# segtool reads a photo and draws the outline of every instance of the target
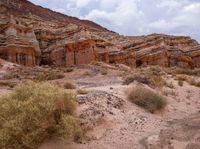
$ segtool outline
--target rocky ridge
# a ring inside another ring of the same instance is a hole
[[[0,5],[0,58],[16,63],[29,66],[42,65],[53,65],[62,67],[90,63],[94,61],[102,61],[108,63],[120,63],[135,67],[150,65],[159,65],[167,67],[180,66],[178,67],[189,68],[200,67],[200,46],[197,41],[194,40],[189,37],[179,36],[174,36],[159,34],[155,34],[144,36],[138,36],[126,37],[110,31],[90,21],[82,20],[72,17],[71,17],[37,6],[26,0],[1,0]]]

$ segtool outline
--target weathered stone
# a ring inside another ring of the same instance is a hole
[[[150,65],[158,65],[166,67],[171,67],[176,66],[186,68],[200,67],[200,45],[194,40],[189,37],[179,36],[172,36],[160,34],[155,34],[144,36],[122,36],[116,33],[110,31],[92,22],[82,20],[57,13],[41,7],[36,6],[27,0],[1,0],[0,5],[0,58],[16,63],[29,66],[40,65],[53,65],[63,67],[67,66],[91,63],[93,61],[101,61],[114,64],[124,64],[132,67],[136,67]]]

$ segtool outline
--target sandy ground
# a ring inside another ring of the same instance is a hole
[[[184,82],[183,86],[179,86],[177,81],[173,79],[171,75],[166,75],[165,78],[168,82],[172,83],[174,87],[173,89],[166,87],[154,90],[160,93],[171,90],[175,93],[164,97],[167,99],[167,106],[163,111],[152,114],[139,107],[127,100],[127,89],[135,85],[136,87],[139,83],[134,83],[128,86],[122,84],[122,76],[121,78],[122,71],[111,68],[108,69],[108,74],[102,75],[98,69],[99,68],[82,68],[76,69],[73,72],[67,73],[65,79],[57,80],[57,82],[62,82],[65,80],[74,80],[77,84],[79,88],[87,90],[89,93],[85,95],[78,95],[78,103],[79,101],[78,111],[79,115],[85,120],[85,124],[91,127],[88,131],[84,140],[78,143],[74,143],[64,142],[60,143],[51,142],[42,146],[40,149],[146,149],[144,148],[153,149],[200,149],[200,88],[190,85],[186,82]],[[0,94],[7,93],[11,91],[0,86]]]
[[[174,89],[170,89],[175,92],[175,95],[170,95],[166,97],[167,101],[167,106],[164,111],[154,114],[149,113],[135,105],[127,100],[126,90],[131,86],[123,86],[121,78],[112,74],[118,74],[112,71],[107,76],[97,75],[93,77],[80,78],[75,80],[81,87],[91,91],[97,92],[102,91],[113,95],[118,97],[124,101],[124,106],[120,109],[116,109],[112,110],[112,114],[106,113],[104,119],[105,120],[88,133],[90,137],[89,141],[86,141],[81,144],[73,143],[65,148],[76,149],[130,149],[139,149],[145,148],[143,140],[149,136],[156,135],[165,130],[170,132],[169,128],[173,128],[174,124],[173,121],[182,121],[186,123],[190,121],[189,117],[196,116],[199,121],[200,116],[200,89],[197,87],[191,86],[186,81],[182,87],[177,84],[179,83],[170,77],[172,76],[166,76],[166,80],[174,85]],[[187,144],[193,142],[193,140],[188,141],[187,139],[182,141],[178,139],[170,142],[173,145],[166,147],[168,148],[173,147],[171,148],[179,149],[186,148]],[[194,132],[193,132],[195,136],[200,131],[198,126]],[[164,90],[171,90],[168,88],[164,88],[162,89],[158,89],[158,92],[162,92]],[[200,126],[200,121],[197,122],[199,126]],[[200,148],[199,143],[197,148]],[[131,85],[137,85],[136,83]],[[190,134],[184,134],[186,136]]]

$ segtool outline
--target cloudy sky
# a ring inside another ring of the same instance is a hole
[[[54,10],[71,16],[75,16],[82,19],[86,19],[91,20],[109,29],[124,35],[140,35],[154,33],[162,33],[178,35],[187,35],[191,36],[196,39],[200,42],[200,0],[29,0],[34,3]]]

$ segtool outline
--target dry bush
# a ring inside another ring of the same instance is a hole
[[[76,89],[76,86],[74,82],[69,80],[67,80],[66,82],[65,80],[63,87],[66,89]]]
[[[82,76],[87,77],[92,77],[93,75],[91,71],[87,70],[88,71],[83,72]]]
[[[16,79],[20,78],[19,74],[15,72],[9,72],[3,75],[3,79],[9,80],[12,79]]]
[[[188,69],[176,68],[174,72],[176,74],[182,74],[189,75],[200,76],[200,69]]]
[[[69,68],[64,69],[65,74],[66,73],[73,72],[74,70],[74,69],[69,67]]]
[[[82,94],[83,95],[88,94],[88,91],[83,89],[78,89],[77,92],[78,94]]]
[[[162,77],[163,76],[158,75],[148,74],[145,75],[141,74],[140,75],[138,74],[134,75],[131,75],[125,78],[123,82],[123,85],[128,85],[134,82],[135,81],[136,81],[140,83],[146,84],[152,87],[162,87],[165,83],[165,82]]]
[[[198,87],[200,87],[200,81],[199,81],[194,78],[190,78],[188,82],[190,83],[188,84]]]
[[[160,75],[164,75],[162,74],[164,73],[160,66],[151,66],[147,69],[148,73],[151,73],[153,75],[158,75],[156,76]]]
[[[101,74],[103,75],[107,75],[108,74],[108,70],[104,68],[101,69]]]
[[[93,61],[89,64],[93,65],[100,66],[103,64],[101,62],[97,61]]]
[[[141,75],[130,75],[126,77],[123,82],[123,85],[128,85],[134,82],[135,81],[140,82],[138,83],[149,84],[149,78],[145,77],[147,76]]]
[[[65,77],[65,76],[62,72],[56,71],[50,71],[52,72],[49,71],[47,72],[43,72],[39,73],[36,77],[35,75],[35,80],[39,81],[43,81],[52,80],[61,79]]]
[[[188,76],[184,75],[177,75],[175,78],[175,80],[182,81],[187,81],[188,80]]]
[[[176,96],[176,92],[173,90],[171,90],[167,89],[163,91],[162,94],[166,96],[172,95],[170,96]]]
[[[166,105],[166,101],[165,100],[161,95],[157,94],[150,90],[143,87],[132,87],[129,92],[128,95],[128,99],[137,105],[152,113],[156,112],[155,111],[163,109]]]
[[[0,81],[0,86],[6,86],[12,88],[14,88],[15,87],[17,83],[16,82],[8,81]]]
[[[149,79],[150,81],[150,85],[154,87],[160,87],[164,86],[165,82],[162,77],[163,76],[155,75],[151,75]]]
[[[167,86],[169,88],[174,89],[175,87],[173,83],[171,82],[167,83],[169,82],[165,82],[165,86]]]
[[[39,147],[46,139],[59,139],[63,138],[67,139],[80,136],[81,132],[78,120],[75,116],[76,104],[76,96],[69,92],[64,91],[64,89],[51,85],[47,83],[41,83],[27,82],[17,86],[12,94],[7,95],[0,98],[0,149],[35,149]]]
[[[179,86],[183,86],[183,84],[184,82],[180,80],[179,79],[178,84]]]

